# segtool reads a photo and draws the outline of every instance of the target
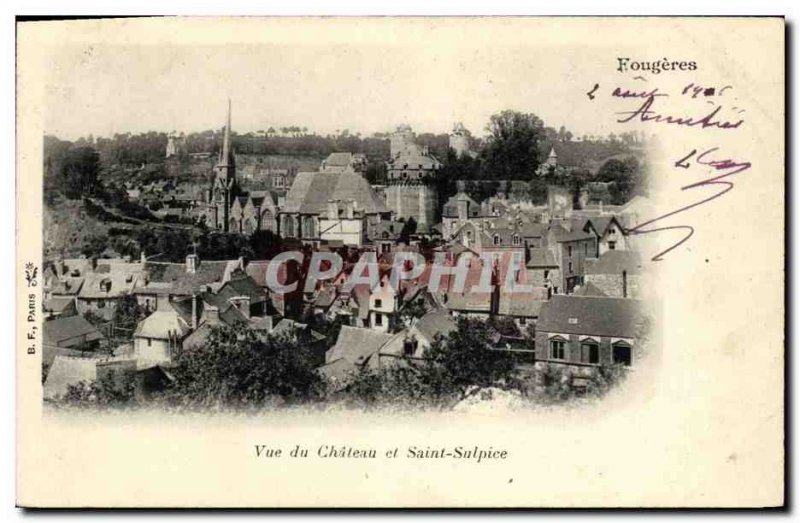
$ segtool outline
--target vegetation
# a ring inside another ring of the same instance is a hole
[[[168,404],[185,408],[226,409],[259,408],[276,402],[280,404],[297,404],[320,398],[324,391],[323,382],[311,363],[312,357],[307,347],[288,337],[263,336],[249,328],[213,327],[207,342],[199,349],[180,351],[175,359],[175,366],[171,371],[175,378],[173,386],[166,391],[163,398]]]

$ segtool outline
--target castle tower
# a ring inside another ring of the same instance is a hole
[[[229,98],[228,102],[227,123],[225,127],[222,148],[216,166],[214,167],[215,177],[212,193],[213,203],[217,208],[217,228],[225,232],[229,231],[230,210],[238,190],[235,173],[235,159],[231,142],[231,102]]]
[[[457,157],[468,155],[470,150],[469,141],[470,133],[461,122],[455,122],[453,130],[449,136],[449,146],[455,153]]]
[[[403,153],[408,151],[410,146],[414,143],[414,134],[411,127],[405,124],[398,126],[395,132],[390,135],[390,156],[394,158]]]

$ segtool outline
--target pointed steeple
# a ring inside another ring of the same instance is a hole
[[[228,104],[227,119],[224,134],[223,144],[219,159],[218,165],[222,166],[233,165],[232,157],[233,153],[231,145],[231,101],[228,97]]]

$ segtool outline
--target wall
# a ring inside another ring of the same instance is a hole
[[[565,360],[555,360],[551,359],[549,338],[554,334],[543,331],[536,331],[536,361],[548,361],[557,363],[572,364],[581,364],[581,340],[585,336],[572,334],[569,335],[559,334],[562,338],[568,339],[565,345]],[[613,339],[606,337],[591,337],[594,341],[599,342],[599,365],[605,364],[609,365],[613,363],[612,352],[612,342],[616,342],[620,339]],[[628,344],[632,346],[632,365],[636,364],[637,359],[640,355],[637,351],[637,344],[632,340],[625,340]]]
[[[432,226],[438,223],[437,194],[434,188],[426,185],[416,184],[392,184],[385,189],[387,207],[399,218],[407,219],[413,217],[417,223]]]
[[[171,352],[168,340],[154,339],[139,337],[134,338],[134,353],[137,358],[146,360],[163,361],[170,361],[171,357]],[[148,345],[148,340],[150,341],[150,345]]]
[[[330,220],[326,218],[319,218],[319,228],[322,240],[342,240],[346,245],[361,246],[363,242],[364,230],[364,221],[361,219],[345,220],[347,219],[337,220]]]
[[[625,297],[630,298],[640,298],[640,275],[627,275],[627,296],[623,296],[623,278],[622,274],[589,274],[584,277],[586,284],[590,282],[597,286],[603,293],[610,297],[614,297],[621,298]]]

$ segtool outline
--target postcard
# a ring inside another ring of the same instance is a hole
[[[486,508],[779,507],[784,505],[785,24],[782,18],[291,17],[149,17],[17,22],[17,332],[17,504],[24,507]]]

